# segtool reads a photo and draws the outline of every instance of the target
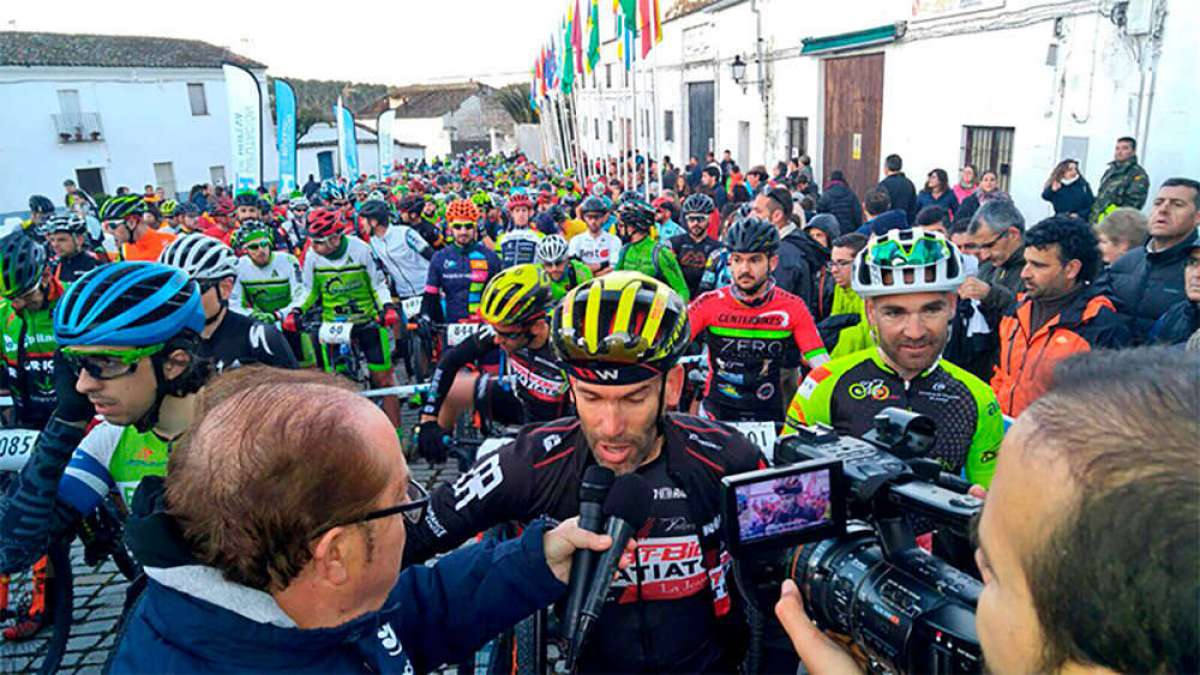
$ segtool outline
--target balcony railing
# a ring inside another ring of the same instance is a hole
[[[72,113],[70,114],[51,114],[59,142],[64,143],[87,142],[95,142],[103,140],[103,132],[99,113]]]

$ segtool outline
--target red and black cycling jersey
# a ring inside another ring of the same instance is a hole
[[[697,242],[686,232],[675,236],[670,239],[670,244],[674,252],[692,298],[699,296],[699,289],[709,257],[715,251],[723,246],[717,239],[706,236],[701,241]]]
[[[434,395],[422,409],[422,414],[437,415],[450,390],[458,371],[469,364],[495,363],[495,358],[500,357],[500,374],[513,374],[517,381],[513,388],[522,407],[521,418],[526,423],[545,422],[573,412],[570,402],[565,371],[554,354],[549,341],[536,350],[527,346],[512,353],[504,352],[496,345],[491,330],[485,330],[453,347],[442,356],[432,377],[431,386]]]
[[[764,302],[750,307],[734,297],[730,286],[705,293],[689,305],[689,317],[692,339],[701,341],[708,346],[709,372],[704,399],[705,403],[740,410],[771,410],[770,420],[782,421],[784,403],[781,398],[781,374],[784,369],[791,369],[827,352],[804,300],[779,288],[773,288]]]
[[[581,660],[581,672],[731,672],[737,669],[744,647],[744,627],[738,601],[729,596],[736,587],[727,579],[729,558],[720,539],[720,478],[766,466],[759,451],[744,436],[725,424],[682,414],[669,414],[664,421],[665,435],[661,456],[636,470],[652,487],[651,519],[637,535],[637,555],[634,563],[617,578]],[[595,462],[577,418],[563,418],[538,427],[525,427],[514,441],[483,457],[454,483],[435,489],[423,522],[409,527],[404,564],[417,564],[437,553],[451,550],[477,533],[510,521],[528,522],[542,515],[561,520],[579,514],[578,487],[586,469]]]

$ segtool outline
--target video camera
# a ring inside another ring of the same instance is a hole
[[[939,537],[968,551],[971,521],[983,506],[980,500],[966,494],[970,483],[944,472],[938,461],[924,456],[933,443],[936,427],[929,417],[889,407],[874,418],[874,427],[860,439],[839,436],[828,426],[803,427],[797,434],[780,439],[775,449],[777,467],[723,478],[723,525],[730,551],[744,570],[750,562],[759,592],[769,586],[777,596],[780,576],[791,577],[803,593],[808,614],[823,628],[847,635],[865,652],[871,671],[887,673],[969,673],[983,670],[974,612],[982,585],[978,580],[918,546],[912,524],[932,525]]]

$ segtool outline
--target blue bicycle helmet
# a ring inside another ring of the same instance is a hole
[[[165,343],[187,329],[199,334],[205,326],[205,317],[198,285],[182,271],[162,264],[143,262],[119,262],[96,268],[83,276],[68,288],[55,308],[54,319],[55,336],[59,346],[86,345],[141,347]]]

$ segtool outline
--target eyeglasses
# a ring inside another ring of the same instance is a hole
[[[518,343],[527,340],[531,337],[530,331],[525,330],[510,332],[504,332],[493,329],[495,339],[511,343]]]
[[[269,244],[266,242],[257,242],[253,243],[244,244],[243,248],[248,251],[269,249]]]
[[[476,227],[474,223],[451,223],[448,225],[448,229],[453,231],[456,230],[474,230]]]
[[[414,524],[420,523],[424,516],[424,512],[430,501],[430,497],[425,487],[418,481],[410,479],[406,494],[406,499],[404,503],[381,509],[371,511],[359,517],[333,525],[317,533],[318,535],[329,529],[375,520],[398,514],[403,514],[407,522]]]
[[[830,260],[827,266],[831,269],[838,269],[847,268],[852,266],[854,262],[852,258],[851,260]]]
[[[1009,231],[1007,229],[990,242],[979,244],[975,248],[979,250],[990,250],[996,246],[1000,241],[1009,235]]]
[[[76,373],[84,370],[93,378],[99,380],[113,380],[135,372],[139,361],[143,358],[157,353],[163,350],[165,346],[160,344],[146,347],[123,350],[102,350],[81,352],[70,347],[64,347],[62,351],[66,364]]]
[[[687,215],[684,220],[688,223],[698,223],[707,222],[709,219],[709,217],[704,215]]]

